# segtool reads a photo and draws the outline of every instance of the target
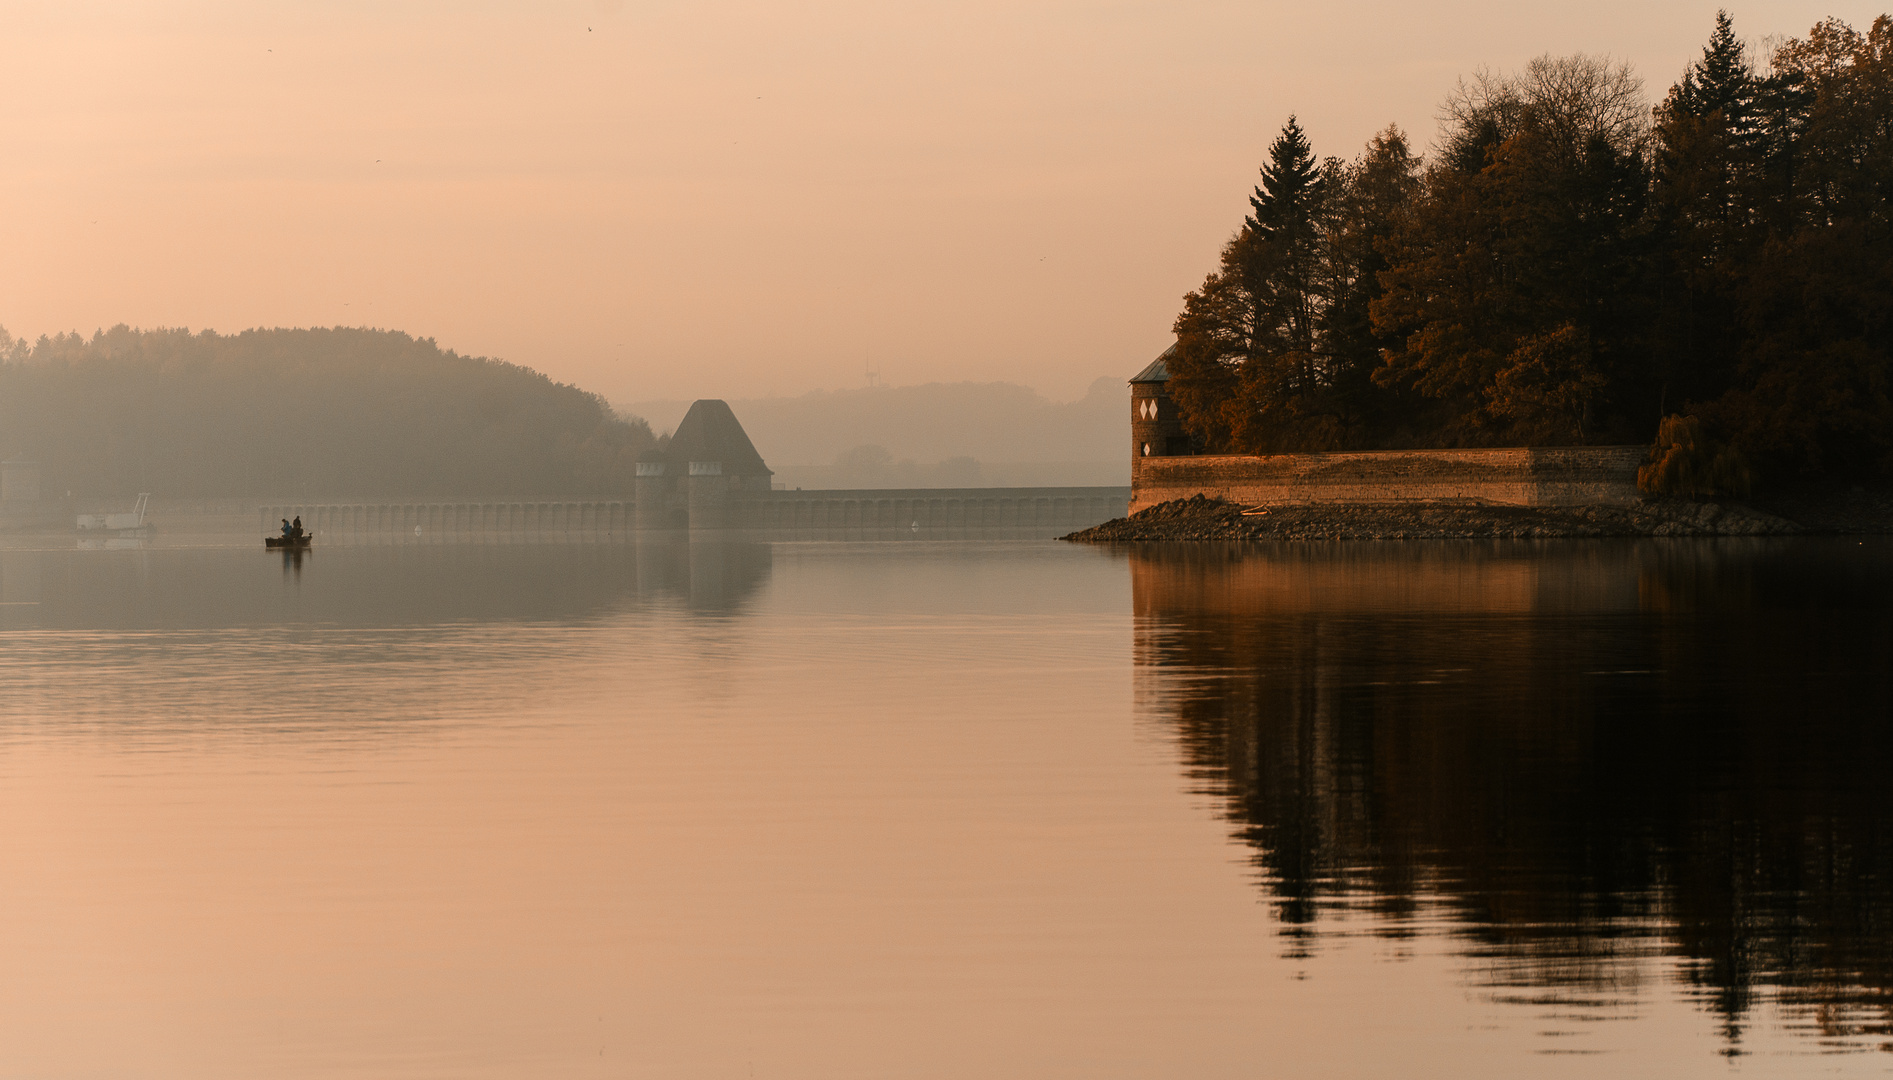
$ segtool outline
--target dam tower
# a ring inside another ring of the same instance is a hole
[[[636,486],[638,528],[643,529],[675,528],[685,521],[692,532],[727,529],[742,524],[735,520],[735,506],[743,495],[772,490],[772,474],[727,403],[713,398],[694,401],[663,451],[640,456]]]

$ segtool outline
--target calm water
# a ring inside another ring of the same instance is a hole
[[[1885,1074],[1893,1060],[1893,544],[1834,540],[1090,549],[1050,543],[960,543],[326,548],[300,562],[243,546],[0,553],[0,1077],[1139,1077]]]

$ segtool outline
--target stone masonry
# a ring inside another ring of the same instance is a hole
[[[1635,473],[1645,451],[1637,446],[1417,450],[1253,455],[1207,455],[1195,453],[1166,390],[1167,363],[1174,346],[1131,380],[1132,430],[1132,495],[1129,513],[1198,494],[1244,504],[1307,503],[1474,502],[1528,506],[1622,505],[1639,499]]]

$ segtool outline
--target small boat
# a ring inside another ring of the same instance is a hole
[[[264,538],[265,547],[269,549],[310,549],[314,533],[305,533],[300,536],[268,536]]]

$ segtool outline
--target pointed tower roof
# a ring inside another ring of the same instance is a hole
[[[1128,381],[1132,383],[1166,382],[1168,378],[1167,362],[1176,352],[1177,345],[1173,342],[1169,347],[1145,368]]]
[[[727,403],[717,399],[701,399],[692,404],[670,440],[666,453],[672,468],[682,475],[690,462],[721,462],[724,475],[772,475]]]

